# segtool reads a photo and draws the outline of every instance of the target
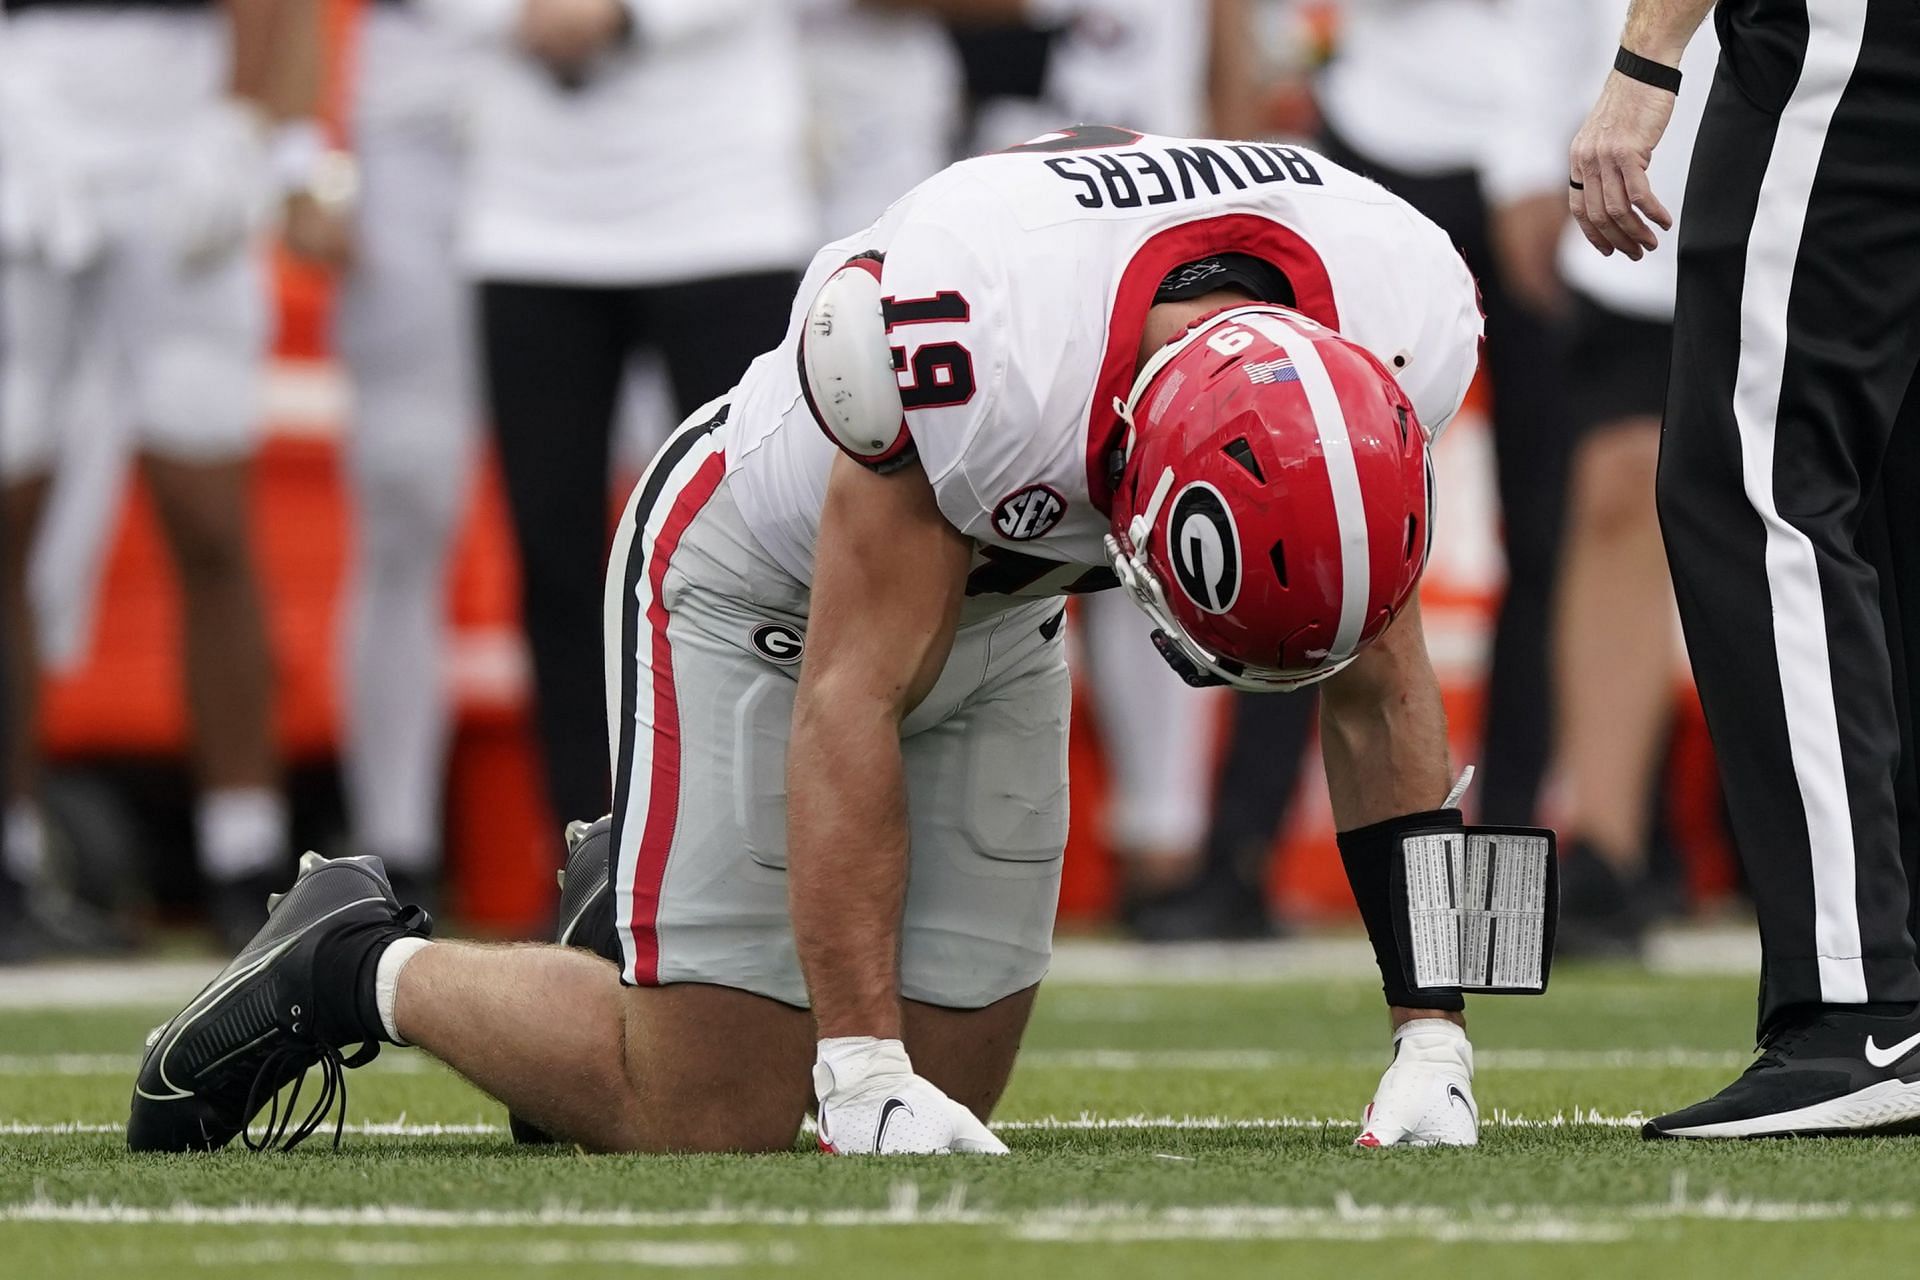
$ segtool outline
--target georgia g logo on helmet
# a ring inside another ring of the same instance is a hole
[[[1201,610],[1216,615],[1228,612],[1239,597],[1241,581],[1240,541],[1233,517],[1219,490],[1207,482],[1194,482],[1186,486],[1175,498],[1167,524],[1168,559],[1178,586]]]

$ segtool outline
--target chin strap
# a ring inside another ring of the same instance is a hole
[[[1184,629],[1168,605],[1164,587],[1151,567],[1145,548],[1156,516],[1174,479],[1170,469],[1164,470],[1144,515],[1134,517],[1124,540],[1109,533],[1104,540],[1108,557],[1121,589],[1153,623],[1153,645],[1167,663],[1186,683],[1195,687],[1229,686],[1245,692],[1264,693],[1289,692],[1324,681],[1351,663],[1352,657],[1306,673],[1250,667],[1209,650]]]

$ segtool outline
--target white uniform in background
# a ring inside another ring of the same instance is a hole
[[[351,378],[353,411],[347,446],[355,538],[343,623],[344,781],[352,838],[358,851],[380,855],[400,873],[430,873],[442,840],[442,796],[449,717],[444,661],[448,554],[469,485],[473,440],[479,426],[470,289],[454,257],[464,170],[466,120],[474,55],[467,42],[430,20],[412,0],[378,0],[366,7],[351,61],[353,82],[350,142],[362,170],[353,266],[342,281],[335,318],[335,343]]]
[[[116,382],[140,447],[186,461],[220,461],[244,455],[254,446],[268,307],[256,237],[268,210],[270,187],[262,137],[227,101],[228,29],[224,13],[213,6],[111,7],[40,4],[8,11],[0,60],[0,244],[8,339],[0,379],[0,472],[16,477],[49,472],[55,461],[74,369],[85,351],[98,352]]]
[[[825,0],[805,18],[804,42],[822,235],[835,238],[874,221],[892,200],[948,164],[958,140],[963,85],[952,42],[942,24],[922,14],[881,12],[849,5],[846,0]]]
[[[1119,124],[1179,136],[1204,132],[1207,124],[1212,0],[1040,0],[1035,9],[1043,15],[1054,11],[1071,22],[1049,58],[1047,97],[1074,111],[1076,121]]]
[[[616,891],[628,982],[706,981],[805,1004],[787,909],[785,755],[823,500],[837,448],[814,418],[799,378],[799,347],[810,303],[831,274],[871,250],[901,361],[906,423],[944,518],[979,544],[953,651],[934,688],[902,725],[912,864],[902,930],[901,993],[948,1007],[976,1008],[1038,982],[1047,965],[1066,820],[1067,696],[1056,595],[1107,584],[1105,491],[1122,426],[1112,406],[1132,389],[1143,323],[1164,280],[1179,267],[1226,252],[1258,257],[1287,276],[1301,311],[1337,328],[1396,371],[1428,430],[1438,433],[1457,409],[1475,369],[1481,328],[1473,282],[1446,235],[1382,188],[1301,149],[1113,133],[961,162],[896,202],[872,228],[827,246],[812,261],[783,344],[756,360],[732,395],[696,414],[660,455],[625,510],[610,563],[606,601],[610,746],[616,786]]]
[[[1034,99],[1000,99],[986,104],[974,131],[976,150],[991,150],[1069,123],[1100,123],[1183,136],[1206,131],[1211,39],[1211,0],[1032,0],[1029,19],[1037,26],[1060,28],[1050,47],[1041,97]]]
[[[423,0],[452,29],[486,39],[475,77],[472,159],[460,245],[468,274],[485,279],[592,285],[650,285],[790,267],[805,255],[816,222],[804,155],[792,142],[806,102],[794,48],[798,29],[792,9],[751,0],[632,0],[634,43],[602,54],[581,86],[565,87],[546,67],[519,52],[508,37],[519,7],[510,0]],[[727,94],[725,111],[708,107],[717,93]]]
[[[1503,129],[1498,60],[1488,52],[1501,47],[1504,0],[1341,0],[1339,54],[1317,79],[1316,100],[1328,126],[1351,148],[1402,173],[1422,175],[1472,169],[1481,163],[1489,136]]]
[[[90,581],[104,524],[116,509],[126,446],[179,463],[213,465],[240,461],[256,446],[269,302],[259,240],[276,192],[264,128],[253,113],[231,100],[231,25],[225,9],[210,2],[97,6],[45,0],[8,0],[0,46],[0,302],[7,339],[0,347],[0,473],[15,482],[64,470],[37,536],[51,535],[52,564],[36,556],[34,582],[58,579],[50,598],[56,652],[71,647],[75,584]],[[213,787],[200,792],[196,813],[200,866],[214,881],[233,882],[259,872],[284,853],[287,814],[279,794],[266,787]],[[22,797],[7,812],[7,863],[26,875],[39,863],[44,836],[33,801]]]
[[[1565,189],[1568,148],[1584,117],[1590,95],[1612,68],[1626,7],[1625,0],[1505,0],[1510,18],[1506,45],[1498,56],[1502,127],[1490,136],[1482,172],[1492,200],[1505,200]],[[1669,249],[1634,262],[1622,255],[1598,255],[1570,219],[1559,252],[1559,267],[1566,284],[1614,311],[1640,319],[1664,322],[1672,320],[1677,273],[1677,254]],[[1681,62],[1683,81],[1667,130],[1647,172],[1651,187],[1676,219],[1672,230],[1660,234],[1664,246],[1678,245],[1684,193],[1696,138],[1719,54],[1716,27],[1708,20],[1690,42]]]

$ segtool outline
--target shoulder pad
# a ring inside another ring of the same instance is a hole
[[[799,346],[799,376],[804,398],[817,424],[840,449],[868,468],[885,473],[906,465],[916,454],[908,429],[882,308],[879,255],[862,254],[831,274],[809,307]]]

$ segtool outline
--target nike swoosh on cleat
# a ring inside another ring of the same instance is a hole
[[[588,900],[565,925],[558,938],[558,942],[562,945],[571,945],[572,935],[589,910],[596,906],[603,894],[595,893]]]
[[[889,1098],[884,1105],[877,1125],[874,1143],[874,1150],[876,1154],[883,1152],[883,1139],[891,1118],[896,1112],[904,1110],[910,1117],[914,1114],[909,1104],[898,1098]]]
[[[183,1089],[169,1078],[167,1072],[168,1055],[189,1028],[205,1015],[229,992],[289,950],[318,926],[359,905],[384,900],[376,897],[355,899],[335,907],[286,938],[282,939],[239,969],[221,975],[198,995],[162,1032],[163,1045],[154,1051],[158,1056],[156,1067],[162,1084],[175,1092],[165,1095],[148,1093],[136,1083],[136,1093],[153,1101],[174,1101],[192,1097],[193,1091]]]
[[[1448,1093],[1450,1097],[1459,1101],[1468,1111],[1471,1118],[1477,1123],[1477,1114],[1471,1101],[1457,1085],[1449,1084]]]
[[[1916,1047],[1920,1047],[1920,1032],[1886,1049],[1880,1049],[1875,1036],[1870,1035],[1866,1038],[1865,1057],[1873,1067],[1884,1069],[1913,1051]]]

